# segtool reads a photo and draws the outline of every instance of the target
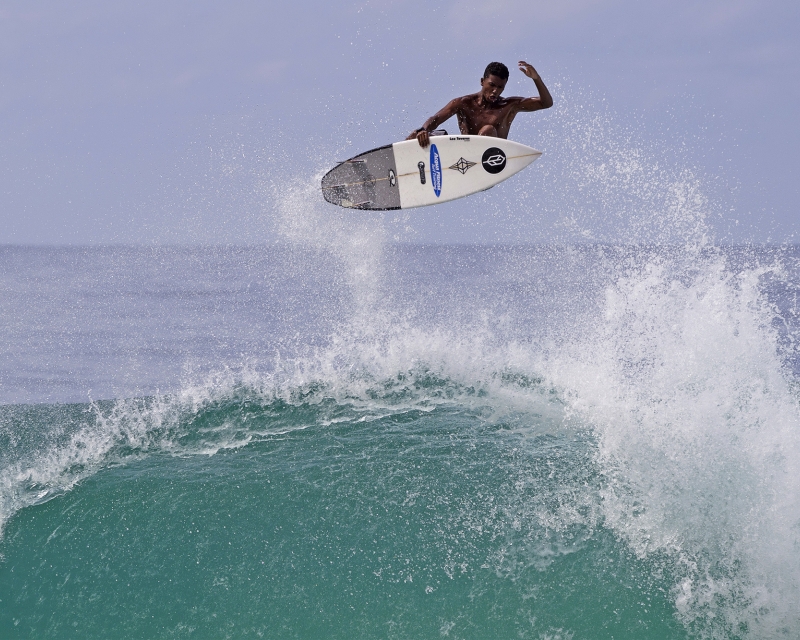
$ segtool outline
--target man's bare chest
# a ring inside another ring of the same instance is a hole
[[[510,115],[512,110],[511,104],[493,108],[479,107],[465,108],[459,111],[459,118],[473,125],[499,125],[506,121]]]

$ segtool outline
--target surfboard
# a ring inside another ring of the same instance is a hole
[[[322,191],[326,201],[343,207],[366,210],[392,210],[426,206],[461,198],[487,189],[507,179],[525,168],[541,155],[540,151],[516,142],[487,136],[461,136],[440,135],[431,137],[429,146],[423,149],[416,140],[403,141],[370,150],[340,163],[322,178]]]

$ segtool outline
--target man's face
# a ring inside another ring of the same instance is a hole
[[[501,95],[505,87],[507,80],[501,78],[495,75],[490,75],[487,77],[481,79],[482,92],[481,92],[485,100],[491,103],[495,102]]]

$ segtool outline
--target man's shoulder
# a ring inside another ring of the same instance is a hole
[[[517,96],[513,96],[509,97],[504,97],[502,104],[498,105],[499,108],[505,111],[516,111],[521,110],[525,98]]]

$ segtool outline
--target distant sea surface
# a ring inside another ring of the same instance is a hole
[[[341,249],[297,243],[256,248],[0,247],[0,638],[312,638],[755,639],[800,637],[800,307],[800,251],[797,247],[432,246],[352,243]]]

